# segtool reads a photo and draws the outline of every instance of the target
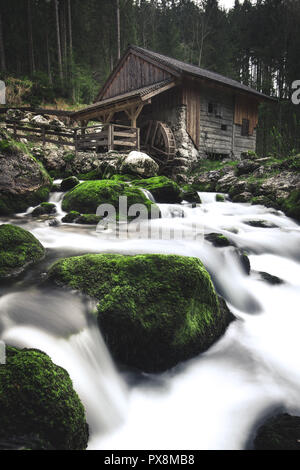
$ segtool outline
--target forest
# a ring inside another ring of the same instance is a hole
[[[258,133],[258,152],[264,155],[273,152],[282,154],[300,152],[300,109],[291,103],[292,83],[300,78],[300,35],[300,2],[296,0],[236,0],[233,8],[229,10],[222,9],[217,0],[151,0],[1,0],[0,21],[0,42],[1,76],[8,88],[8,104],[14,105],[29,104],[33,105],[54,104],[58,107],[77,108],[93,101],[99,88],[104,82],[128,44],[138,45],[233,78],[262,92],[279,98],[276,106],[265,106],[261,107]]]

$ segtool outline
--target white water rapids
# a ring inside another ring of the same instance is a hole
[[[0,287],[0,339],[17,346],[38,348],[49,354],[55,363],[66,368],[85,406],[91,434],[89,448],[110,450],[119,449],[242,449],[247,446],[252,432],[261,418],[271,410],[285,410],[293,414],[300,414],[299,396],[300,392],[300,226],[281,213],[261,206],[216,201],[213,193],[200,193],[203,204],[193,208],[188,205],[159,205],[163,218],[149,222],[153,229],[164,229],[164,233],[182,233],[194,235],[196,226],[197,236],[178,239],[146,239],[133,233],[128,240],[118,240],[96,232],[95,228],[72,225],[49,227],[47,222],[34,221],[28,213],[10,221],[31,231],[48,250],[46,260],[38,267],[28,272],[23,279],[12,286]],[[229,327],[224,336],[205,353],[162,374],[150,375],[116,369],[104,344],[92,313],[96,306],[78,294],[43,287],[39,282],[50,264],[58,258],[89,252],[133,254],[142,253],[168,253],[199,257],[209,271],[217,288],[237,318]],[[221,232],[237,246],[248,253],[251,265],[250,277],[243,272],[233,247],[217,248],[203,238],[204,233]],[[279,285],[271,285],[260,277],[259,270],[280,277],[285,282]],[[60,202],[62,194],[54,193],[50,201],[57,204],[59,221],[63,215]],[[257,228],[244,222],[262,220],[270,223],[271,228]]]

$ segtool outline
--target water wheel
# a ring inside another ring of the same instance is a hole
[[[171,163],[175,157],[176,151],[176,144],[173,132],[169,126],[165,123],[160,121],[149,121],[141,125],[141,143],[144,148],[152,155],[157,162],[164,166]]]

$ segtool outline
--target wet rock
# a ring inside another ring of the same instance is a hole
[[[282,414],[268,419],[258,430],[254,442],[254,450],[281,450],[285,451],[292,450],[300,450],[300,417],[287,414]]]
[[[88,443],[88,426],[85,419],[85,412],[78,396],[74,390],[72,382],[67,372],[62,368],[54,364],[46,354],[40,351],[32,349],[25,349],[21,350],[6,346],[6,364],[0,365],[0,403],[1,415],[0,442],[11,441],[20,441],[20,436],[38,436],[38,445],[49,445],[58,450],[85,450]]]
[[[62,222],[65,223],[72,223],[76,221],[80,216],[81,214],[79,212],[75,211],[72,211],[67,214],[67,215],[63,217]]]
[[[246,191],[239,194],[236,194],[232,199],[233,202],[244,203],[251,202],[253,196],[252,193]]]
[[[56,227],[60,225],[60,223],[58,219],[55,218],[49,221],[49,226],[52,227]]]
[[[247,221],[242,222],[252,227],[263,228],[277,228],[279,227],[275,224],[271,222],[263,220],[251,220]]]
[[[221,336],[232,319],[227,310],[221,307],[209,275],[199,259],[172,255],[149,255],[127,256],[111,254],[89,255],[61,260],[54,264],[49,271],[49,279],[60,285],[66,285],[78,289],[99,300],[98,311],[98,320],[101,331],[114,358],[121,363],[149,372],[156,372],[166,370],[182,361],[192,357],[205,350]]]
[[[68,191],[72,189],[80,183],[80,182],[77,177],[73,176],[72,176],[63,180],[61,184],[61,190],[64,192]]]
[[[34,209],[32,213],[31,212],[32,217],[38,217],[44,215],[56,214],[56,206],[55,204],[44,202],[46,203],[43,203],[39,206]]]
[[[182,201],[182,198],[180,186],[172,180],[164,176],[155,177],[141,180],[133,181],[131,184],[136,187],[142,188],[150,191],[153,196],[158,203],[178,203]]]
[[[17,276],[26,270],[30,266],[34,264],[43,258],[45,254],[45,250],[41,243],[29,232],[19,227],[8,224],[4,224],[0,226],[0,279],[9,279]]]
[[[217,233],[212,233],[205,235],[205,240],[209,241],[211,243],[216,247],[223,247],[234,246],[234,243],[230,241],[229,241],[227,237],[221,234]]]
[[[272,285],[280,285],[284,283],[284,281],[276,276],[270,274],[266,272],[259,272],[260,275],[262,279],[266,281],[268,283]]]

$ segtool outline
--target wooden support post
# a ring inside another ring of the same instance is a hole
[[[111,150],[114,150],[114,125],[110,125],[111,131]]]
[[[113,143],[112,140],[112,126],[110,123],[108,126],[108,151],[112,150]]]
[[[17,136],[17,125],[15,121],[14,123],[14,138],[18,137]]]
[[[42,129],[42,135],[43,147],[45,147],[46,141],[46,131],[44,126]]]

